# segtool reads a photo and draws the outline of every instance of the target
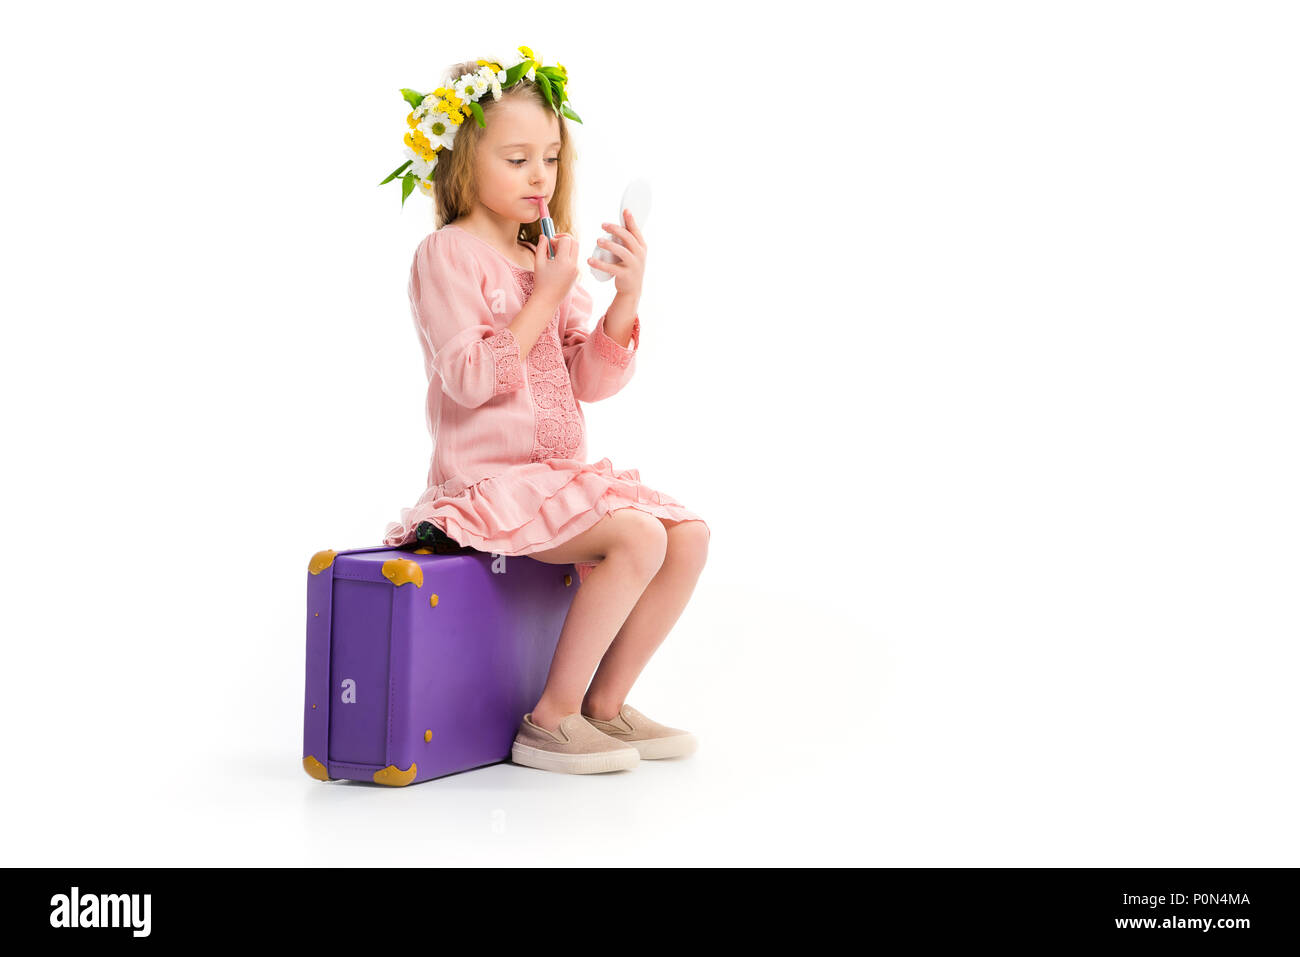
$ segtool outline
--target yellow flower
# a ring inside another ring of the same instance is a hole
[[[557,62],[556,66],[559,71],[563,77],[567,80],[567,71],[563,65],[563,64]]]
[[[464,118],[464,115],[461,110],[451,107],[444,101],[440,101],[436,106],[434,111],[440,113],[446,117],[447,121],[457,126],[461,124]]]
[[[454,91],[443,88],[439,88],[434,91],[439,97],[431,112],[440,112],[446,117],[447,121],[455,125],[460,125],[464,118],[464,113],[460,108],[464,101],[455,95]]]
[[[535,56],[531,49],[525,46],[519,46],[517,49],[522,55],[532,60],[536,61]]]
[[[428,139],[417,129],[413,129],[405,135],[404,142],[425,161],[432,161],[436,153]]]
[[[408,126],[412,128],[416,127],[419,122],[415,112],[411,112],[407,118]]]
[[[440,87],[433,92],[439,96],[441,100],[449,104],[449,108],[444,112],[450,112],[462,106],[463,102],[456,94],[454,89]]]
[[[492,61],[489,61],[480,59],[475,62],[481,66],[487,65],[495,72],[500,72],[503,68],[498,64]]]

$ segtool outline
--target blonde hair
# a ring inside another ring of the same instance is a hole
[[[434,181],[434,225],[439,228],[470,212],[477,198],[474,171],[479,144],[487,129],[480,128],[471,113],[460,125],[455,136],[454,150],[440,150]],[[560,144],[554,195],[546,204],[557,233],[573,233],[574,157],[573,145],[568,133],[566,116],[555,114],[537,84],[523,80],[502,91],[502,104],[507,100],[531,100],[558,120]],[[541,236],[540,223],[521,223],[518,238],[536,244]],[[485,124],[490,125],[499,102],[489,94],[478,101],[483,111]],[[451,66],[447,72],[454,77],[480,69],[477,60]]]

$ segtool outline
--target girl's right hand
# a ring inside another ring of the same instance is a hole
[[[577,279],[579,272],[577,243],[569,233],[558,233],[555,238],[555,259],[548,259],[548,249],[550,242],[545,235],[539,236],[535,252],[534,281],[534,294],[553,300],[557,306],[565,297]]]

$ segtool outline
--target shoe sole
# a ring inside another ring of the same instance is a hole
[[[609,751],[572,754],[557,753],[515,742],[512,746],[512,761],[517,764],[550,771],[581,774],[606,772],[630,769],[637,765],[641,756],[635,748],[627,747]]]
[[[640,759],[649,760],[677,757],[683,757],[691,754],[697,749],[698,740],[694,734],[689,733],[680,735],[636,741],[628,741],[627,744],[635,748],[639,753]]]

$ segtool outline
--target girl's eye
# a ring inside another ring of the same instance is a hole
[[[512,159],[507,161],[513,165],[518,165],[527,161],[524,159]],[[551,163],[558,163],[558,157],[550,157],[547,161]]]

